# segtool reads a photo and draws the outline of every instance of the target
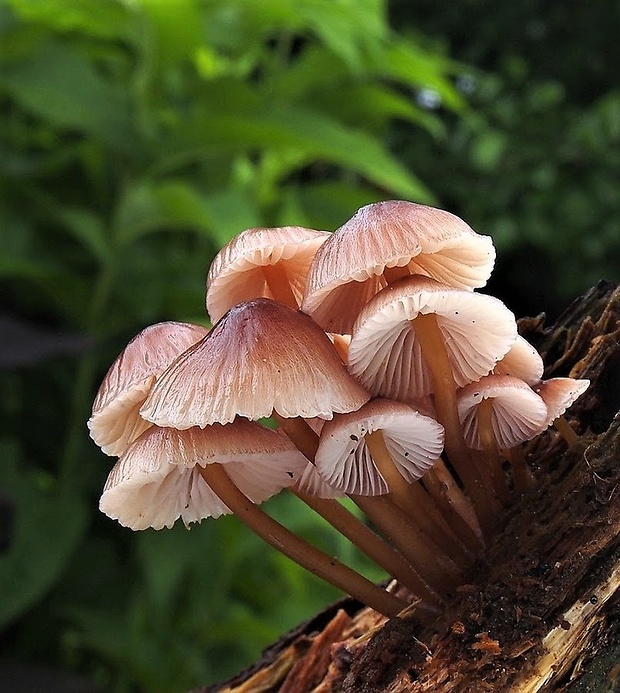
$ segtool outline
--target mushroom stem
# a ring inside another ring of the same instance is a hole
[[[573,429],[564,417],[560,416],[553,421],[553,425],[560,434],[567,444],[569,448],[575,448],[580,443],[580,437]]]
[[[448,529],[446,533],[446,523],[436,509],[423,489],[416,484],[409,484],[398,470],[388,450],[381,430],[376,430],[364,436],[365,442],[372,457],[380,473],[386,482],[397,505],[418,525],[431,541],[459,566],[465,566],[469,561],[458,540]]]
[[[291,441],[306,458],[313,463],[314,462],[319,442],[319,437],[312,429],[304,419],[298,417],[292,418],[285,418],[273,411],[272,416],[277,422],[280,429],[281,428]]]
[[[411,504],[408,488],[408,484],[397,468],[387,448],[384,437],[381,430],[377,430],[367,433],[364,437],[364,441],[379,472],[385,481],[395,501],[404,512],[413,517],[408,509]]]
[[[426,585],[401,554],[393,548],[335,499],[322,499],[291,489],[294,494],[322,517],[389,574],[422,600],[422,605],[427,609],[432,606],[434,612],[440,604],[438,596]]]
[[[264,512],[241,492],[232,481],[221,464],[213,463],[200,468],[200,472],[205,481],[221,500],[248,526],[266,542],[294,561],[314,574],[388,617],[394,617],[408,605],[404,601],[389,593],[343,564],[319,550],[294,534]]]
[[[442,596],[457,582],[457,575],[454,564],[450,561],[437,555],[429,545],[424,534],[416,527],[412,525],[407,515],[395,504],[385,496],[370,496],[349,495],[356,504],[390,542],[404,555],[415,570],[430,587]]]
[[[288,277],[284,268],[279,265],[265,265],[261,267],[264,277],[274,300],[296,310],[299,308],[299,304],[293,293]]]
[[[450,525],[439,510],[431,497],[420,483],[416,482],[409,486],[411,501],[416,510],[421,529],[433,539],[442,550],[458,565],[465,569],[471,562],[471,552]]]
[[[333,333],[331,336],[332,342],[342,361],[346,365],[348,362],[348,356],[349,344],[347,340],[342,335]]]
[[[501,507],[495,495],[493,485],[488,475],[483,468],[470,453],[465,443],[457,410],[456,387],[451,366],[442,335],[435,314],[430,313],[418,315],[413,321],[422,353],[431,373],[437,419],[445,428],[445,448],[450,461],[461,479],[472,502],[483,533],[487,537],[492,534],[495,516],[500,512]]]
[[[505,505],[509,503],[509,496],[503,471],[501,465],[499,452],[493,427],[493,398],[489,397],[482,399],[477,408],[478,429],[484,453],[487,468],[494,488],[495,494],[502,504]]]
[[[409,270],[408,265],[403,266],[385,267],[383,271],[383,276],[385,280],[388,285],[393,283],[404,277],[410,276],[412,274]]]
[[[439,459],[430,470],[428,470],[421,480],[428,493],[443,510],[442,515],[459,538],[473,553],[477,553],[485,547],[478,522],[470,500],[459,487],[443,461]]]
[[[526,461],[522,445],[518,445],[514,447],[503,451],[505,455],[510,461],[515,493],[522,494],[526,492],[536,484],[535,479],[529,466]]]

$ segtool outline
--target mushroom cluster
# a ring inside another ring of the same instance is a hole
[[[422,612],[432,613],[461,581],[492,534],[503,507],[534,481],[519,445],[544,431],[586,390],[589,381],[560,378],[543,381],[543,361],[534,348],[518,335],[514,314],[497,298],[475,291],[487,283],[496,257],[492,241],[449,212],[405,201],[386,201],[365,206],[334,233],[294,227],[247,229],[219,251],[207,275],[206,306],[214,328],[169,322],[147,327],[119,355],[102,382],[88,423],[92,437],[105,453],[119,458],[109,475],[99,509],[131,529],[170,527],[179,518],[186,524],[232,512],[267,541],[306,568],[389,617],[406,608],[408,601],[378,586],[290,532],[261,509],[259,504],[285,488],[312,507],[409,591]],[[348,495],[369,521],[363,523],[338,500]],[[277,429],[262,424],[269,418]]]

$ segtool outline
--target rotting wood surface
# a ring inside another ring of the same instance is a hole
[[[464,585],[459,587],[439,619],[424,626],[412,616],[388,620],[350,600],[342,600],[285,636],[266,651],[262,660],[224,684],[200,689],[199,693],[270,693],[278,691],[324,693],[387,693],[439,691],[447,693],[568,691],[598,693],[620,692],[620,425],[620,288],[609,282],[602,282],[572,304],[552,327],[545,327],[543,317],[520,320],[520,332],[539,349],[546,363],[545,377],[566,376],[591,379],[592,385],[571,409],[567,418],[583,437],[583,445],[571,451],[552,428],[526,446],[526,453],[537,480],[537,487],[513,504],[498,521],[498,533]]]

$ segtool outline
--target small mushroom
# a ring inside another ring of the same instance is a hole
[[[317,470],[327,483],[345,493],[360,495],[381,495],[400,487],[394,477],[393,469],[403,482],[410,483],[420,478],[439,457],[443,448],[444,431],[442,426],[433,419],[421,413],[408,404],[384,399],[374,399],[356,411],[337,415],[323,426],[316,456]],[[389,479],[394,479],[394,488],[389,486]]]
[[[412,276],[400,280],[375,295],[358,316],[349,347],[349,371],[374,395],[401,400],[420,398],[432,393],[437,407],[437,398],[444,388],[437,381],[446,378],[460,388],[489,373],[507,353],[517,338],[516,321],[513,314],[500,300],[488,295],[455,289],[426,277]],[[437,366],[441,374],[434,373]]]
[[[350,495],[376,496],[391,493],[395,501],[442,551],[460,566],[466,561],[464,552],[424,489],[416,482],[438,459],[443,448],[444,428],[432,418],[409,404],[383,399],[373,399],[357,411],[336,416],[323,427],[316,456],[317,471],[332,485]]]
[[[510,499],[500,461],[500,450],[510,450],[537,435],[544,428],[547,411],[544,401],[523,381],[515,377],[503,375],[488,375],[460,390],[457,396],[457,402],[459,417],[462,423],[466,442],[472,449],[483,450],[493,481],[496,493],[504,504]],[[515,489],[519,492],[529,485],[526,473],[516,455],[509,455],[513,469]]]
[[[534,437],[544,429],[547,416],[547,408],[542,398],[523,381],[512,376],[488,375],[460,390],[457,396],[459,417],[462,423],[466,442],[473,449],[490,451],[510,448]]]
[[[443,210],[406,201],[392,200],[371,204],[363,207],[318,249],[309,271],[302,309],[313,317],[327,332],[350,333],[356,318],[363,306],[382,288],[404,275],[419,274],[432,277],[446,284],[463,289],[482,287],[489,278],[495,259],[495,252],[491,237],[478,235],[460,218]]]
[[[240,233],[219,251],[211,264],[207,278],[206,306],[211,319],[215,323],[231,308],[239,303],[260,297],[272,298],[297,310],[303,294],[309,265],[318,247],[329,237],[330,233],[294,226],[271,228],[251,228]]]
[[[176,357],[205,336],[209,332],[206,328],[193,324],[169,321],[155,324],[146,328],[133,338],[111,365],[95,397],[91,416],[87,423],[92,438],[106,454],[117,456],[123,454],[129,444],[152,424],[140,416],[139,411],[157,379]]]
[[[571,448],[579,444],[579,437],[562,416],[567,409],[586,391],[590,384],[590,380],[558,377],[542,381],[535,385],[534,389],[543,399],[547,408],[546,426],[553,424]]]
[[[183,431],[152,426],[130,445],[108,476],[100,503],[100,509],[109,516],[134,530],[169,527],[180,517],[186,525],[208,517],[217,517],[230,511],[204,482],[200,473],[201,467],[214,463],[226,465],[227,473],[240,490],[255,503],[260,503],[292,484],[300,477],[307,461],[286,438],[256,423],[240,419],[226,426],[216,424],[206,429],[192,428]]]
[[[207,337],[186,352],[162,374],[142,408],[141,416],[157,425],[184,428],[231,422],[237,415],[256,420],[277,413],[282,417],[331,418],[334,412],[344,412],[357,409],[369,399],[369,395],[349,374],[327,336],[308,316],[269,299],[260,298],[235,306],[220,320]]]

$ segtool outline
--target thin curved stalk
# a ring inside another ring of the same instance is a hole
[[[281,265],[266,265],[261,268],[270,291],[275,300],[297,311],[299,307],[298,302],[294,295],[286,272]]]
[[[564,417],[560,416],[553,421],[553,425],[560,434],[567,444],[569,448],[575,448],[580,442],[580,437],[572,428]]]
[[[215,493],[238,517],[243,522],[265,541],[299,565],[336,587],[388,617],[394,617],[407,606],[406,602],[387,592],[334,558],[330,557],[294,534],[264,512],[241,492],[231,480],[223,466],[215,463],[200,468],[200,472],[205,481]]]
[[[402,553],[416,571],[429,586],[441,596],[450,590],[458,581],[458,572],[454,564],[446,558],[443,553],[439,554],[430,546],[424,534],[418,528],[413,525],[407,515],[386,496],[366,496],[350,495],[351,498],[386,538],[392,544]]]
[[[422,478],[421,482],[433,499],[442,510],[442,515],[460,539],[473,553],[477,553],[484,548],[484,544],[481,532],[471,501],[459,487],[443,461],[439,458],[433,466]]]
[[[381,430],[376,430],[365,435],[364,439],[370,453],[380,473],[386,482],[396,503],[426,535],[433,543],[458,565],[464,567],[470,562],[465,552],[460,545],[457,537],[445,532],[445,522],[431,502],[425,502],[426,492],[418,486],[408,483],[398,470],[388,450]]]
[[[454,531],[438,508],[433,499],[419,482],[410,485],[409,490],[412,505],[416,508],[418,520],[421,528],[427,535],[431,536],[441,549],[458,565],[464,568],[472,563],[472,552],[467,549],[466,545]]]
[[[510,462],[515,493],[522,494],[526,492],[535,485],[536,482],[531,470],[526,461],[522,444],[503,451],[503,452]]]
[[[501,511],[501,507],[495,495],[493,485],[488,475],[470,452],[465,443],[458,414],[456,398],[456,386],[451,366],[435,313],[419,314],[413,321],[423,357],[430,370],[433,383],[433,390],[437,419],[445,428],[445,450],[471,499],[483,533],[487,537],[492,535],[495,516]]]
[[[379,472],[385,481],[394,499],[404,512],[409,515],[410,498],[408,488],[409,484],[399,472],[387,448],[383,434],[381,430],[376,430],[368,433],[364,437],[364,441]]]
[[[292,492],[361,550],[365,554],[419,598],[427,605],[439,606],[440,601],[436,594],[432,592],[403,556],[389,545],[380,537],[336,500],[316,498],[295,490],[291,488]]]
[[[484,456],[487,469],[489,472],[496,496],[503,505],[507,505],[510,499],[503,471],[501,465],[500,456],[494,431],[492,422],[493,416],[493,398],[488,397],[482,400],[478,405],[476,414],[478,421],[478,429],[483,448]]]

